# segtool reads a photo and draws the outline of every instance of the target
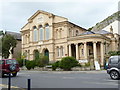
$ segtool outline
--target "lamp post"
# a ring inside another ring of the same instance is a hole
[[[105,53],[104,64],[104,68],[105,70],[106,62],[106,41],[104,42],[105,48]]]
[[[23,61],[23,69],[27,68],[25,67],[25,63],[26,53],[23,53],[22,57]]]

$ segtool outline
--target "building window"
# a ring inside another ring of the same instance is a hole
[[[60,57],[60,50],[58,46],[57,49],[57,56]]]
[[[80,35],[79,34],[78,30],[76,30],[76,36]]]
[[[50,35],[49,31],[50,33],[49,29],[49,25],[47,23],[45,26],[45,34],[46,32],[45,36],[46,35],[45,39],[48,40],[49,40],[49,33]]]
[[[64,50],[62,46],[61,48],[61,55],[62,57],[64,55],[64,51],[62,50]]]
[[[69,31],[69,37],[71,37],[71,33],[72,33],[70,29]]]
[[[33,38],[34,42],[38,41],[38,31],[35,25],[33,28]]]
[[[84,55],[84,49],[81,50],[82,55]]]
[[[39,27],[39,30],[40,40],[43,40],[44,35],[44,31],[42,30],[44,30],[41,24]]]

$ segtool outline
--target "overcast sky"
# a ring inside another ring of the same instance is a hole
[[[23,0],[25,1],[19,0],[2,0],[0,4],[1,4],[0,11],[0,30],[2,29],[10,31],[19,32],[22,27],[27,23],[27,19],[32,15],[38,10],[42,10],[53,13],[53,14],[61,16],[68,18],[68,20],[82,27],[87,29],[93,26],[97,23],[101,21],[112,14],[118,10],[118,1],[120,0]]]

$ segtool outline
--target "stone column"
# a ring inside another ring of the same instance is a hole
[[[84,57],[87,61],[87,42],[84,42]]]
[[[73,55],[71,53],[71,44],[69,44],[69,56]]]
[[[103,67],[104,63],[104,42],[101,42],[101,64]]]
[[[76,45],[76,59],[79,60],[79,53],[78,46],[78,42]]]
[[[93,42],[93,46],[94,54],[94,60],[97,60],[97,50],[96,43],[98,42]]]

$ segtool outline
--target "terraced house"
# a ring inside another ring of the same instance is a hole
[[[104,64],[105,56],[109,51],[116,51],[118,50],[120,46],[119,41],[120,43],[120,35],[117,33],[113,33],[114,31],[114,29],[112,25],[106,30],[89,31],[73,23],[68,21],[68,19],[60,16],[55,15],[51,13],[39,10],[37,12],[28,19],[28,23],[24,26],[23,26],[21,30],[22,36],[22,53],[26,53],[27,56],[26,59],[31,60],[33,60],[36,52],[42,53],[47,56],[49,57],[49,61],[52,62],[54,62],[58,60],[61,60],[62,57],[71,56],[75,57],[78,60],[87,60],[90,62],[92,62],[96,60],[102,65]]]

